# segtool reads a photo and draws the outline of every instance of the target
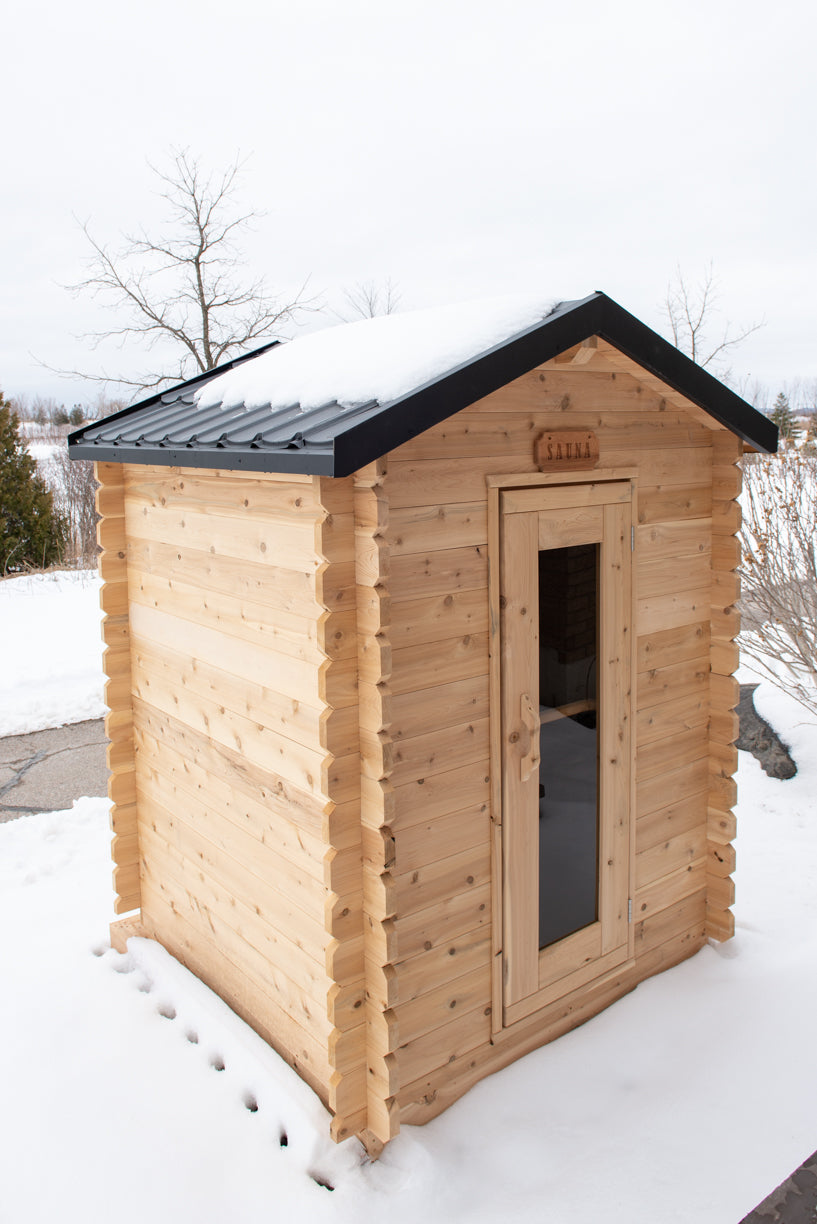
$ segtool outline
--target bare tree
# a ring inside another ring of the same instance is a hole
[[[98,551],[96,530],[97,518],[95,494],[97,485],[94,475],[94,463],[87,460],[73,461],[69,458],[64,438],[54,457],[53,484],[55,499],[65,524],[66,534],[66,552],[76,564],[86,567],[96,567]]]
[[[189,150],[174,152],[171,169],[166,173],[150,166],[163,185],[159,194],[167,206],[167,231],[160,233],[123,234],[123,244],[116,250],[96,239],[87,222],[81,226],[92,250],[87,277],[68,288],[76,295],[90,295],[107,305],[122,322],[117,326],[81,337],[97,349],[104,341],[118,340],[121,346],[132,339],[148,349],[162,347],[170,355],[137,379],[71,370],[55,371],[63,375],[146,390],[212,369],[220,363],[280,334],[280,329],[300,311],[314,306],[304,298],[305,287],[289,302],[280,302],[270,295],[263,280],[247,280],[240,275],[241,255],[237,240],[259,214],[236,207],[234,196],[242,163],[237,159],[222,173],[207,173]]]
[[[754,456],[752,463],[744,463],[743,524],[740,532],[742,551],[742,651],[760,673],[795,698],[812,713],[817,714],[817,504],[817,459],[789,451],[777,456]]]
[[[381,285],[373,281],[356,283],[353,287],[343,289],[344,309],[334,312],[345,321],[351,321],[356,318],[369,318],[395,313],[402,298],[402,293],[389,277]]]
[[[697,285],[691,287],[678,265],[674,279],[668,286],[663,309],[669,322],[674,345],[702,367],[720,371],[722,377],[728,377],[729,371],[723,368],[725,355],[764,325],[764,321],[756,322],[735,332],[728,320],[722,328],[715,317],[720,313],[717,306],[719,291],[713,265],[710,261]]]

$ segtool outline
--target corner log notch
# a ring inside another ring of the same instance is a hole
[[[120,915],[140,908],[141,902],[135,773],[128,590],[128,577],[123,464],[96,463],[95,477],[99,485],[96,494],[96,508],[99,515],[97,538],[100,549],[99,570],[102,583],[100,602],[103,611],[102,634],[104,643],[103,670],[107,678],[105,685],[107,754],[109,772],[108,794],[111,801],[112,855],[114,862],[113,878],[115,894],[114,911]]]
[[[734,674],[739,664],[739,651],[735,639],[740,629],[740,617],[736,605],[740,592],[739,566],[740,546],[736,536],[741,524],[740,506],[737,500],[742,486],[742,473],[738,463],[742,453],[741,441],[728,432],[713,433],[711,664],[710,777],[707,831],[707,936],[722,941],[734,935],[734,918],[731,908],[735,894],[731,874],[735,866],[735,851],[731,843],[736,829],[733,808],[738,797],[734,777],[737,767],[737,748],[738,721],[735,711],[739,698],[739,686]]]
[[[396,1062],[397,1024],[392,1008],[395,973],[391,963],[394,955],[394,886],[390,870],[394,856],[391,829],[394,799],[390,778],[394,762],[390,735],[391,697],[388,685],[391,673],[391,650],[388,634],[390,622],[389,579],[389,550],[385,535],[389,505],[383,487],[386,476],[385,461],[377,461],[355,474],[355,540],[357,603],[361,792],[361,819],[363,842],[364,944],[366,984],[367,1126],[360,1136],[371,1155],[378,1155],[384,1144],[399,1131],[399,1114],[396,1096],[399,1087]]]
[[[328,1056],[331,1073],[327,1102],[333,1114],[331,1133],[337,1143],[361,1131],[366,1125],[365,996],[363,953],[363,901],[361,873],[359,745],[357,718],[357,644],[355,602],[355,543],[351,479],[328,482],[315,477],[315,493],[327,514],[316,526],[315,546],[320,562],[316,577],[318,603],[325,608],[318,625],[318,645],[326,657],[320,668],[320,692],[324,707],[320,728],[321,748],[326,752],[321,789],[328,799],[324,817],[324,878],[327,891],[325,919],[327,933],[326,970],[331,983],[326,1004],[330,1024]]]

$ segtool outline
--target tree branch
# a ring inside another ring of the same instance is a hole
[[[234,209],[233,196],[244,163],[238,157],[220,173],[206,173],[186,148],[173,152],[171,169],[163,171],[147,163],[164,188],[157,193],[165,203],[171,227],[155,236],[144,230],[136,235],[123,233],[121,247],[114,249],[97,239],[87,222],[79,223],[90,248],[88,276],[67,288],[76,296],[85,295],[103,302],[118,318],[114,326],[79,337],[95,349],[112,340],[122,347],[135,340],[145,351],[166,344],[169,354],[166,372],[147,371],[138,378],[117,378],[93,372],[57,370],[41,360],[43,367],[65,376],[150,390],[161,384],[213,369],[223,359],[265,338],[278,338],[283,325],[316,305],[305,297],[305,284],[293,300],[281,302],[269,293],[262,279],[247,283],[241,276],[242,261],[238,240],[260,213]]]

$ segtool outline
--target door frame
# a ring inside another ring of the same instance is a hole
[[[489,544],[491,764],[493,987],[492,1029],[495,1042],[512,1033],[516,1024],[576,991],[620,973],[634,958],[634,926],[629,920],[624,945],[604,953],[599,923],[595,935],[586,928],[556,945],[560,955],[571,961],[569,943],[581,960],[583,951],[594,949],[577,971],[575,967],[564,975],[545,972],[534,989],[529,989],[533,971],[529,965],[522,977],[529,982],[521,998],[516,974],[515,998],[509,998],[507,987],[508,961],[506,942],[512,938],[507,924],[505,848],[507,815],[503,812],[504,751],[502,725],[501,560],[502,537],[502,498],[519,510],[535,503],[535,491],[549,490],[558,499],[558,490],[564,488],[567,506],[605,505],[609,482],[629,482],[629,500],[633,526],[637,523],[636,486],[637,469],[628,468],[542,474],[488,476]],[[625,783],[629,816],[627,834],[627,895],[633,897],[635,829],[635,590],[634,553],[627,552],[633,563],[630,601],[623,614],[629,619],[631,641],[627,663],[629,729]],[[512,497],[513,490],[520,490],[520,498]],[[526,491],[534,494],[533,503]]]

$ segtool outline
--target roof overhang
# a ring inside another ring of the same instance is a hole
[[[138,413],[155,418],[163,403],[178,404],[185,393],[224,373],[224,366],[69,435],[71,458],[160,465],[346,476],[514,380],[596,335],[759,452],[775,452],[778,438],[776,426],[744,400],[600,291],[580,301],[562,303],[546,319],[391,402],[366,404],[354,411],[329,412],[312,442],[298,434],[281,445],[236,444],[226,441],[200,445],[192,434],[190,443],[167,443],[139,438]],[[270,345],[238,360],[251,361]]]

